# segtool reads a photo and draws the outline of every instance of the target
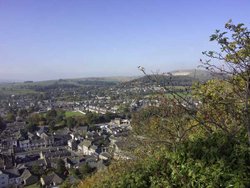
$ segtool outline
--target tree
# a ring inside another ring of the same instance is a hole
[[[229,76],[229,78],[225,80],[230,86],[234,92],[235,105],[237,102],[241,108],[242,119],[242,123],[247,130],[250,145],[250,83],[250,30],[241,23],[236,25],[230,20],[225,26],[226,31],[221,32],[220,30],[216,30],[215,34],[211,35],[210,41],[216,41],[220,48],[220,52],[212,51],[206,51],[202,53],[210,59],[203,61],[202,59],[201,61],[204,67],[212,72],[219,72],[225,74]],[[211,62],[211,59],[219,60],[222,64],[221,65]]]
[[[28,119],[28,122],[31,124],[35,125],[39,125],[39,123],[41,119],[42,118],[40,114],[36,113],[34,113],[30,115]]]
[[[227,32],[221,32],[220,30],[216,30],[215,34],[211,35],[210,40],[217,42],[220,48],[220,52],[212,51],[206,51],[202,53],[210,59],[206,60],[200,60],[202,64],[201,66],[212,73],[216,75],[217,79],[214,79],[204,84],[197,83],[193,88],[194,94],[193,100],[184,96],[175,91],[172,74],[168,74],[169,81],[167,85],[162,84],[157,75],[147,75],[144,67],[137,67],[147,76],[148,80],[152,80],[162,86],[164,91],[170,94],[172,97],[194,120],[198,124],[209,134],[211,134],[215,131],[219,130],[234,137],[240,131],[246,128],[250,145],[250,65],[250,31],[242,24],[235,25],[230,21],[224,25]],[[215,59],[216,63],[212,63],[211,59]],[[195,106],[194,99],[199,104]]]
[[[57,111],[55,109],[51,109],[53,110],[48,111],[46,115],[47,122],[54,121],[56,119],[57,115]]]
[[[23,117],[21,118],[26,118],[28,115],[28,111],[25,109],[20,109],[18,112],[18,116]]]
[[[86,120],[86,123],[90,125],[92,124],[99,123],[100,116],[96,113],[88,112],[87,112],[85,116]]]
[[[170,141],[177,142],[175,147],[155,144],[150,149],[143,141],[141,147],[156,151],[144,153],[144,158],[139,156],[136,160],[127,161],[120,165],[119,163],[112,163],[106,172],[97,172],[97,174],[87,178],[82,183],[83,187],[249,187],[250,183],[249,172],[249,146],[247,141],[249,138],[249,102],[249,78],[250,64],[249,59],[250,50],[249,31],[245,28],[243,24],[234,25],[230,22],[225,25],[229,33],[216,31],[216,34],[211,36],[211,41],[217,41],[221,48],[221,52],[203,52],[210,58],[214,58],[222,61],[222,67],[217,64],[212,64],[211,60],[202,62],[204,67],[213,72],[220,77],[210,80],[205,83],[198,83],[193,86],[192,97],[180,95],[172,86],[161,84],[156,75],[145,75],[150,79],[162,86],[162,99],[159,107],[151,107],[134,114],[132,121],[133,131],[137,132],[142,140]],[[171,95],[171,101],[164,101],[166,98],[166,92]],[[168,78],[171,84],[172,77],[170,74]],[[144,68],[139,68],[146,74]],[[182,138],[183,142],[179,142]],[[248,135],[246,129],[248,129]]]
[[[79,171],[81,175],[83,178],[89,175],[90,172],[91,174],[92,170],[88,164],[86,163],[82,165],[81,165],[79,169]]]
[[[76,122],[74,118],[72,117],[68,117],[67,120],[67,127],[68,125],[69,129],[72,129],[76,124]]]
[[[4,122],[2,117],[0,117],[0,130],[4,128]]]
[[[62,183],[64,184],[60,185],[60,188],[69,188],[73,187],[72,183],[67,179]]]
[[[45,172],[45,170],[41,167],[37,165],[32,166],[32,170],[31,168],[32,173],[33,173],[38,176],[42,176]]]
[[[161,101],[161,105],[158,107],[148,107],[143,109],[138,112],[135,112],[132,117],[132,122],[133,132],[139,135],[150,139],[144,144],[148,146],[150,143],[154,145],[162,145],[174,147],[177,143],[181,142],[186,139],[187,135],[190,131],[193,125],[192,125],[190,120],[191,118],[180,105],[179,105],[173,100],[169,99],[167,100]]]
[[[63,111],[58,111],[57,114],[56,119],[56,123],[61,123],[63,120],[65,116],[65,112]]]
[[[50,132],[53,132],[55,129],[55,123],[56,122],[52,121],[49,123],[49,128]]]
[[[14,113],[12,112],[8,112],[6,116],[6,121],[10,122],[14,122],[16,118]]]
[[[66,167],[65,166],[65,162],[61,159],[60,158],[57,162],[56,169],[56,171],[59,175],[64,176],[67,171]]]
[[[178,145],[178,147],[174,151],[158,148],[158,151],[149,156],[145,159],[139,158],[136,160],[121,161],[112,163],[106,171],[100,171],[92,176],[86,178],[79,187],[92,187],[96,188],[101,187],[249,187],[250,183],[249,172],[249,159],[250,155],[246,140],[242,138],[244,141],[232,138],[227,135],[220,133],[215,133],[210,136],[200,137],[186,141]]]
[[[80,175],[79,169],[72,168],[74,169],[70,169],[70,173],[75,177],[77,178],[81,178]]]

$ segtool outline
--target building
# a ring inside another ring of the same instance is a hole
[[[23,185],[27,186],[30,185],[34,184],[38,182],[38,177],[37,177],[33,175],[32,175],[30,171],[26,169],[21,176],[23,183]]]
[[[52,174],[45,176],[40,179],[42,186],[49,187],[54,187],[63,183],[64,180],[57,175],[56,173],[52,173]]]
[[[7,188],[7,187],[9,184],[9,175],[5,173],[2,173],[4,172],[0,170],[0,188]]]

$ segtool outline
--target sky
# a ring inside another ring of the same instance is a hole
[[[141,74],[137,67],[142,65],[149,72],[165,72],[180,69],[189,69],[196,68],[199,64],[199,59],[203,58],[202,51],[215,49],[216,45],[208,41],[209,37],[217,29],[223,29],[225,23],[230,19],[235,23],[245,23],[248,27],[250,23],[250,0],[211,0],[207,1],[193,0],[74,0],[0,0],[0,80],[46,80],[64,78],[72,78],[106,76],[132,76]]]

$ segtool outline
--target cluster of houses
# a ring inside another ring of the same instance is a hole
[[[86,164],[95,169],[100,170],[106,168],[112,158],[118,159],[120,158],[127,159],[129,158],[122,153],[119,145],[122,137],[126,137],[131,129],[130,122],[129,120],[114,119],[110,123],[95,125],[91,127],[86,126],[80,127],[76,127],[72,130],[64,128],[54,132],[49,131],[48,126],[42,126],[34,132],[23,132],[26,125],[25,122],[19,122],[9,123],[4,130],[0,132],[0,188],[17,187],[21,187],[37,183],[45,187],[49,187],[61,184],[64,180],[60,175],[55,172],[44,175],[40,177],[33,172],[34,165],[46,171],[57,168],[57,163],[59,159],[63,160],[67,169],[73,168],[78,169],[81,165]]]
[[[4,129],[0,131],[0,188],[15,187],[21,187],[37,183],[47,187],[61,184],[65,179],[51,169],[56,169],[57,161],[62,158],[67,169],[78,169],[81,165],[86,164],[95,169],[99,170],[105,168],[109,163],[111,159],[131,159],[134,157],[123,151],[127,144],[126,138],[131,128],[129,120],[114,119],[110,123],[97,125],[93,127],[84,126],[80,127],[76,127],[72,130],[65,128],[52,132],[48,128],[48,126],[42,126],[37,130],[33,132],[24,132],[27,125],[21,117],[16,117],[16,121],[12,123],[8,123]],[[91,112],[102,114],[110,113],[118,113],[121,106],[125,106],[134,111],[146,106],[159,106],[159,101],[143,97],[155,91],[160,91],[162,88],[154,86],[142,86],[117,86],[105,87],[102,91],[97,87],[89,88],[85,90],[68,88],[54,88],[45,90],[46,96],[39,97],[36,95],[11,95],[0,99],[0,117],[5,117],[10,109],[16,111],[23,109],[30,110],[37,113],[42,113],[54,108],[58,108],[71,111],[74,110],[82,113]],[[41,176],[34,173],[34,166],[47,171],[52,171]],[[141,99],[133,100],[138,95],[142,96]],[[67,96],[71,96],[70,100],[63,100]]]
[[[33,108],[37,112],[45,112],[53,108],[60,108],[66,110],[78,110],[84,112],[93,112],[97,113],[104,114],[108,112],[115,113],[119,113],[119,108],[121,104],[125,104],[133,108],[138,107],[138,104],[135,105],[134,98],[141,96],[141,101],[136,101],[145,105],[150,103],[155,104],[155,101],[149,101],[143,97],[154,92],[159,92],[163,88],[154,86],[146,86],[142,85],[140,86],[122,86],[108,87],[100,93],[98,93],[99,90],[94,87],[89,91],[74,90],[75,94],[70,96],[77,95],[80,100],[73,100],[69,101],[63,99],[65,92],[73,92],[67,88],[58,88],[51,90],[46,90],[47,97],[40,97],[40,98],[35,95],[13,95],[0,99],[0,116],[4,116],[7,111],[6,109],[27,109]],[[58,100],[58,96],[60,94],[62,100]]]

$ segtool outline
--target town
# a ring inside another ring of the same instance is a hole
[[[146,106],[158,106],[160,101],[153,97],[148,97],[155,92],[159,92],[162,88],[161,87],[152,85],[148,86],[144,85],[137,86],[132,84],[125,84],[94,82],[88,81],[88,86],[80,87],[70,84],[62,84],[59,80],[60,84],[56,83],[48,86],[42,86],[28,83],[24,83],[17,86],[11,86],[11,89],[3,85],[1,89],[0,118],[2,116],[0,130],[0,188],[15,187],[23,187],[34,186],[51,187],[60,185],[64,183],[68,183],[77,185],[82,178],[92,173],[106,168],[112,160],[129,160],[135,157],[125,150],[128,144],[126,141],[132,129],[131,122],[131,112],[135,111]],[[36,92],[28,94],[21,94],[12,89],[28,89],[32,89]],[[3,93],[9,89],[8,93]]]
[[[250,21],[250,1],[245,0],[187,1],[141,0],[137,1],[99,0],[64,0],[22,1],[18,0],[0,1],[0,188],[158,188],[223,187],[250,188]]]

